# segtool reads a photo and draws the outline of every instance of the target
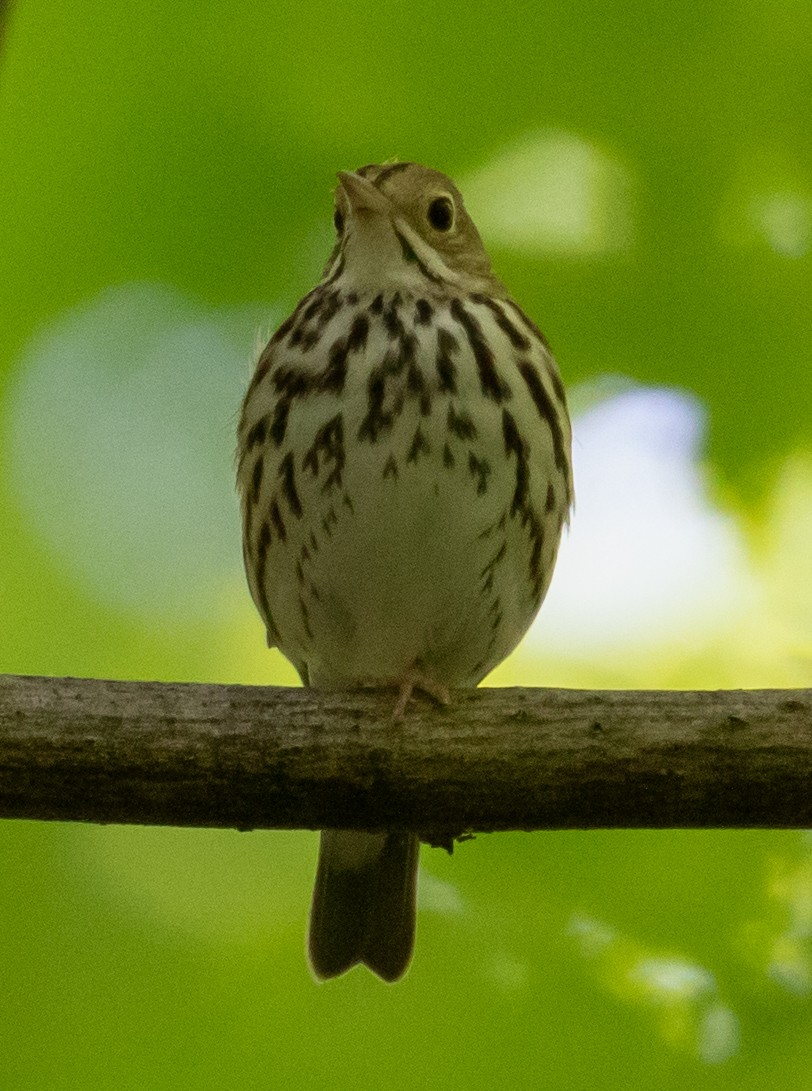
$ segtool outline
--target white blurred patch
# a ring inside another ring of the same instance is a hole
[[[418,889],[418,903],[420,911],[434,912],[444,916],[458,916],[463,914],[465,910],[465,903],[456,885],[438,878],[421,868]]]
[[[540,648],[576,658],[666,645],[692,638],[699,624],[706,633],[716,622],[728,624],[732,613],[743,608],[754,592],[741,537],[733,520],[712,506],[698,462],[705,415],[697,399],[681,391],[662,388],[628,387],[574,416],[574,461],[576,504],[569,533],[565,532],[550,593],[527,639]]]
[[[530,981],[530,968],[526,962],[515,957],[504,951],[496,952],[492,960],[487,964],[488,975],[493,983],[504,993],[513,993],[527,988]]]
[[[703,1015],[697,1030],[697,1054],[700,1060],[707,1064],[721,1064],[739,1052],[741,1035],[740,1021],[734,1011],[725,1004],[717,1003],[709,1007]]]
[[[812,850],[812,833],[805,831],[799,838],[800,846],[794,839],[787,841],[784,849],[770,860],[770,874],[766,883],[766,903],[761,910],[761,918],[748,921],[742,926],[742,938],[757,969],[785,991],[798,997],[808,997],[812,989]]]
[[[704,968],[681,959],[673,958],[652,957],[642,959],[633,966],[632,975],[643,991],[662,1001],[674,998],[694,1000],[714,992],[716,988],[715,980],[712,974]]]
[[[577,940],[581,953],[586,957],[595,957],[607,950],[615,943],[618,937],[617,932],[607,924],[594,918],[574,912],[568,923],[567,934]]]
[[[594,257],[628,250],[632,244],[634,223],[632,178],[628,169],[619,159],[574,133],[550,129],[530,134],[505,149],[460,186],[476,224],[489,242],[519,251],[557,256]]]
[[[749,205],[749,217],[754,228],[775,252],[785,257],[798,258],[808,254],[812,240],[812,198],[799,192],[785,191],[771,192],[752,196]]]
[[[270,317],[267,308],[253,307],[220,313],[196,305],[165,285],[132,284],[115,288],[67,316],[39,337],[21,361],[9,398],[10,471],[16,491],[42,539],[68,571],[105,604],[146,615],[185,622],[208,616],[216,607],[229,574],[237,571],[240,554],[239,529],[233,474],[236,416],[249,376],[254,331]]]
[[[743,149],[721,199],[719,213],[719,231],[725,243],[740,249],[757,249],[765,245],[782,258],[797,259],[806,256],[812,248],[812,181],[806,164],[793,145],[784,146],[780,141],[771,141],[765,145]]]
[[[682,957],[652,951],[631,937],[624,936],[600,920],[580,914],[574,914],[567,929],[599,986],[645,1018],[650,1019],[664,1042],[673,1049],[690,1054],[706,1064],[721,1064],[736,1054],[740,1047],[740,1022],[735,1012],[721,1000],[715,975],[706,967]]]

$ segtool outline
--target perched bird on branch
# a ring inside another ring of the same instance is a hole
[[[338,238],[321,280],[274,334],[259,358],[241,413],[238,455],[245,563],[250,589],[272,644],[289,657],[307,687],[391,686],[398,691],[393,718],[400,719],[415,688],[447,702],[449,687],[473,687],[511,652],[531,624],[550,583],[561,533],[572,503],[571,434],[564,389],[547,341],[493,273],[483,243],[455,185],[445,175],[415,163],[401,162],[339,173],[334,219]],[[315,975],[327,979],[363,962],[387,982],[398,979],[409,966],[414,940],[418,838],[411,831],[323,831],[310,923],[309,952]]]

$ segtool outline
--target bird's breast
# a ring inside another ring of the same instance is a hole
[[[249,576],[284,650],[295,662],[308,661],[325,680],[396,677],[415,660],[434,659],[438,676],[453,684],[479,677],[517,643],[542,599],[568,501],[566,473],[558,466],[561,439],[540,412],[509,337],[494,320],[494,307],[399,293],[364,301],[323,293],[296,314],[246,404],[244,477],[251,479],[244,514]],[[250,455],[251,419],[261,441]]]

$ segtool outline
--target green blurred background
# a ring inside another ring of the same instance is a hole
[[[255,345],[315,281],[330,247],[333,172],[398,155],[447,170],[460,184],[503,278],[552,339],[575,407],[578,509],[542,619],[492,682],[589,686],[799,686],[812,684],[812,393],[809,338],[812,309],[812,10],[806,0],[527,3],[193,3],[18,0],[8,18],[0,74],[0,672],[287,684],[294,674],[265,644],[243,583],[231,465],[235,416]],[[406,980],[391,989],[361,971],[319,987],[305,968],[303,940],[316,847],[315,834],[101,828],[0,823],[0,1085],[4,1088],[685,1088],[812,1088],[812,840],[801,832],[616,832],[483,836],[448,856],[424,849],[417,956]]]

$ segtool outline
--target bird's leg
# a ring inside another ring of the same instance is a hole
[[[402,720],[406,709],[415,690],[420,690],[428,695],[441,705],[448,705],[450,701],[450,695],[448,687],[444,684],[438,682],[425,672],[416,664],[406,672],[398,681],[399,693],[392,717],[393,721],[398,722]]]

